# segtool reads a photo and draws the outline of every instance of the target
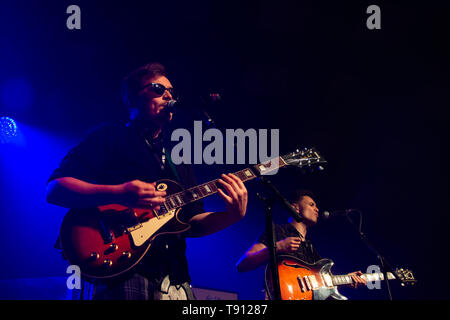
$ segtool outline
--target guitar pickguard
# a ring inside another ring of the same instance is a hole
[[[132,228],[133,230],[129,229],[132,240],[134,245],[138,247],[142,245],[154,235],[168,222],[175,216],[176,210],[171,210],[164,214],[141,223],[138,225]]]

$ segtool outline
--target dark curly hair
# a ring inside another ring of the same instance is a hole
[[[312,191],[304,189],[297,189],[287,193],[286,199],[291,203],[297,203],[301,201],[304,196],[308,196],[312,198],[313,200],[315,197],[315,196]]]

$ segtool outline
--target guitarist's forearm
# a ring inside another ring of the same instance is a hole
[[[99,185],[93,184],[71,177],[65,177],[52,180],[47,187],[47,200],[49,203],[68,208],[88,208],[115,202],[113,201],[121,192],[119,185]]]
[[[226,212],[206,212],[194,216],[189,222],[191,225],[191,237],[200,237],[204,236],[209,235],[222,230],[226,228],[239,221],[242,217],[229,214]]]
[[[265,247],[261,249],[261,250],[253,252],[246,252],[241,259],[237,262],[236,266],[238,271],[241,272],[245,272],[253,270],[257,268],[265,263],[269,260],[269,248]]]

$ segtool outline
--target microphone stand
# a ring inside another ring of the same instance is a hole
[[[278,270],[277,266],[276,249],[276,245],[275,230],[273,221],[272,208],[274,201],[273,197],[269,198],[264,198],[261,194],[257,193],[257,197],[264,203],[265,209],[265,219],[267,238],[269,254],[269,264],[271,273],[273,293],[272,300],[281,300],[281,294],[280,287]],[[268,289],[268,293],[270,296],[270,288],[266,288]]]
[[[200,116],[202,123],[206,124],[207,128],[216,128],[216,123],[207,110],[211,107],[212,104],[205,101],[200,95],[199,100],[201,106],[193,107],[197,115]],[[183,105],[185,104],[178,99],[176,100],[171,100],[168,104],[165,109],[169,112],[178,113],[178,111],[182,111],[182,108],[180,108],[179,104]],[[214,101],[221,101],[220,95],[216,94],[212,94],[211,96],[217,96],[217,98],[210,98]]]
[[[301,217],[298,213],[281,194],[271,181],[264,176],[260,176],[259,179],[262,184],[272,191],[272,197],[266,198],[257,193],[258,198],[264,203],[265,207],[266,227],[269,256],[269,263],[272,277],[273,295],[272,300],[281,300],[281,294],[277,262],[276,251],[276,241],[272,210],[272,206],[275,201],[279,200],[287,210],[290,215],[297,221],[301,221]]]
[[[201,115],[202,116],[205,123],[209,128],[216,128],[216,124],[214,120],[210,115],[207,110],[211,107],[212,103],[210,102],[204,101],[206,100],[201,97],[200,98],[201,102],[203,105],[203,107],[200,107],[198,111]],[[211,101],[216,102],[221,100],[221,98],[219,94],[210,94],[210,97]]]
[[[398,279],[396,274],[389,263],[386,259],[374,245],[369,241],[365,235],[361,230],[362,222],[362,213],[358,210],[350,210],[355,211],[360,214],[360,222],[358,228],[349,216],[347,211],[345,216],[350,223],[358,233],[361,239],[370,250],[374,252],[380,262],[381,268],[384,278],[386,285],[389,300],[392,300],[392,296],[388,278],[386,273],[390,272]]]

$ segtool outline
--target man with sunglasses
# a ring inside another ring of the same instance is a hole
[[[166,192],[155,189],[155,181],[166,178],[177,181],[184,187],[188,188],[197,185],[191,165],[183,164],[175,166],[170,159],[170,146],[167,137],[167,126],[172,120],[173,114],[166,109],[167,103],[174,98],[174,89],[166,74],[165,69],[161,64],[153,63],[139,68],[131,73],[123,80],[122,93],[123,99],[129,110],[129,122],[122,124],[111,124],[103,125],[91,132],[86,139],[68,153],[48,180],[47,202],[69,208],[88,208],[113,203],[120,204],[134,208],[150,208],[158,210],[165,200]],[[157,237],[149,250],[138,266],[124,276],[97,285],[93,299],[195,299],[189,286],[190,280],[185,252],[186,247],[185,236],[198,237],[217,232],[235,223],[245,216],[247,203],[247,191],[240,179],[231,174],[223,174],[220,181],[224,190],[219,190],[219,195],[227,205],[225,212],[206,212],[201,201],[194,202],[184,208],[182,218],[192,226],[188,233]]]

